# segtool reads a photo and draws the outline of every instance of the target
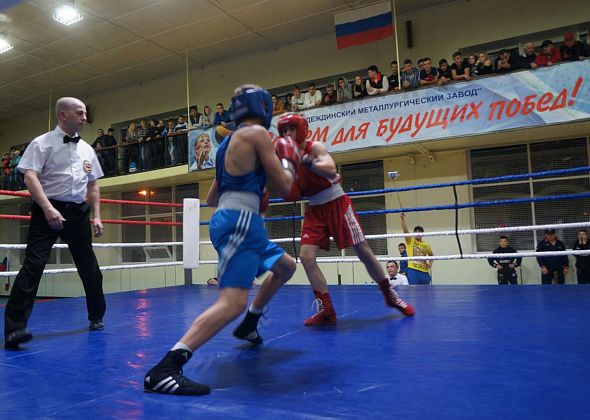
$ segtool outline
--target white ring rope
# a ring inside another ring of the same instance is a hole
[[[559,229],[589,227],[590,222],[580,222],[576,223],[569,223],[511,227],[490,228],[455,231],[448,231],[386,234],[372,235],[365,235],[366,239],[379,239],[401,237],[424,236],[449,236],[458,234],[463,235],[474,234],[516,232],[532,230]],[[479,259],[496,258],[500,255],[504,258],[514,258],[548,256],[590,255],[590,250],[568,250],[566,251],[540,252],[524,252],[499,254],[487,253],[455,255],[400,257],[376,256],[378,261],[442,260]],[[117,248],[175,246],[182,246],[183,242],[157,242],[153,243],[94,243],[92,247],[101,248]],[[182,260],[172,262],[165,262],[104,266],[100,267],[101,271],[172,266],[182,265]],[[351,257],[334,258],[326,257],[317,259],[317,263],[331,263],[360,262],[359,258]],[[65,268],[44,270],[43,274],[76,273],[77,268]],[[27,244],[0,244],[0,249],[25,249]],[[0,272],[0,277],[16,276],[18,271]],[[294,238],[283,238],[271,240],[276,243],[292,242]],[[218,260],[202,260],[199,264],[217,264]],[[54,244],[54,248],[67,248],[68,244]],[[201,241],[200,244],[211,244],[211,241]],[[300,238],[295,238],[295,241],[300,241]]]
[[[462,235],[479,234],[498,233],[519,232],[532,230],[559,229],[565,229],[590,227],[590,222],[578,222],[574,223],[567,223],[508,227],[488,228],[461,230],[456,232],[453,230],[429,232],[395,233],[387,234],[365,235],[366,240],[376,239],[399,238],[418,236],[426,237],[441,236],[453,236],[457,234]],[[151,243],[93,243],[93,247],[98,248],[126,248],[141,247],[145,248],[167,246],[182,246],[183,242],[155,242]],[[0,244],[0,249],[25,249],[27,244]],[[270,240],[275,243],[289,243],[293,241],[293,238],[279,238]],[[65,249],[68,248],[68,244],[54,244],[53,248]],[[199,241],[203,245],[212,245],[211,241]],[[295,241],[300,243],[301,237],[295,237]]]
[[[454,255],[432,256],[398,257],[376,256],[377,261],[388,261],[392,260],[397,261],[422,260],[453,260],[468,259],[507,258],[535,257],[539,256],[546,257],[554,256],[585,255],[590,255],[590,249],[586,250],[571,250],[561,251],[539,252],[504,253],[500,254],[489,253]],[[139,264],[104,266],[100,267],[101,271],[119,270],[126,269],[147,268],[182,265],[182,261],[176,261],[174,262],[166,262]],[[360,262],[359,258],[353,257],[331,258],[317,258],[317,263],[349,263]],[[53,269],[45,270],[43,274],[77,273],[77,268],[65,268],[61,269]],[[19,271],[9,271],[7,272],[0,272],[0,277],[16,276]],[[210,265],[219,263],[217,260],[201,260],[200,264]]]

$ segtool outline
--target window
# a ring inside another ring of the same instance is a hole
[[[587,138],[536,143],[527,145],[472,150],[470,154],[472,179],[494,176],[528,173],[529,161],[532,172],[566,169],[588,165],[588,151]],[[581,200],[559,200],[544,202],[515,204],[473,208],[475,228],[553,224],[587,221],[590,214],[590,198]],[[575,174],[501,183],[490,185],[472,185],[473,202],[518,198],[537,197],[582,193],[590,190],[590,179],[588,173]],[[516,249],[527,250],[535,249],[537,242],[543,238],[543,231],[509,232],[511,243]],[[477,251],[488,252],[497,246],[499,234],[477,234],[476,239]],[[559,238],[569,246],[576,240],[576,229],[567,229],[558,232]]]
[[[163,242],[182,241],[182,227],[177,227],[157,225],[122,225],[122,241],[127,242]],[[180,186],[151,189],[147,188],[139,191],[124,192],[121,199],[151,202],[169,202],[182,203],[183,198],[199,197],[199,185],[194,183]],[[127,220],[162,222],[182,222],[182,208],[177,208],[154,206],[129,205],[122,208],[122,219]],[[147,258],[142,248],[122,248],[122,262],[145,262]],[[169,247],[171,254],[176,261],[182,260],[182,246]]]

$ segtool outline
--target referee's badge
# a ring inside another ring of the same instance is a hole
[[[86,160],[84,160],[83,163],[83,168],[86,173],[91,173],[92,169],[92,163],[90,161]]]

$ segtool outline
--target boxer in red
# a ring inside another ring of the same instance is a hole
[[[366,240],[350,199],[345,193],[341,185],[341,176],[337,173],[335,162],[322,143],[307,141],[308,127],[307,120],[299,114],[289,113],[281,116],[278,122],[279,135],[293,140],[299,145],[302,154],[301,165],[298,171],[298,180],[287,199],[295,201],[303,195],[309,199],[309,206],[305,214],[302,228],[300,258],[318,303],[318,312],[304,322],[305,326],[315,326],[335,324],[337,317],[329,294],[326,280],[317,263],[317,253],[319,248],[329,250],[329,237],[333,237],[339,249],[353,247],[357,255],[366,268],[370,276],[378,285],[384,296],[386,304],[399,310],[406,316],[414,315],[414,308],[402,299],[395,291],[390,289],[385,272],[373,253]]]

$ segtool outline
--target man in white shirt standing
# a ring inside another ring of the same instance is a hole
[[[309,83],[308,88],[308,92],[304,96],[304,108],[307,109],[313,108],[322,105],[322,95],[321,91],[316,89],[315,83]]]
[[[32,334],[26,327],[32,311],[39,284],[53,245],[59,236],[68,245],[85,290],[91,331],[104,329],[103,320],[106,306],[102,285],[102,274],[92,247],[92,235],[89,217],[92,210],[94,216],[93,229],[96,237],[102,235],[103,227],[100,216],[100,192],[96,180],[104,175],[92,146],[81,140],[78,134],[86,124],[87,113],[84,103],[75,98],[65,97],[58,100],[55,107],[58,123],[55,129],[36,138],[29,144],[17,168],[24,173],[26,185],[33,199],[25,259],[13,286],[5,311],[5,348],[18,349],[19,345],[32,340]]]
[[[392,288],[402,285],[406,285],[405,286],[409,285],[408,279],[405,275],[398,272],[398,265],[396,261],[392,260],[387,262],[386,267],[388,275],[387,277],[389,281],[391,289]]]

